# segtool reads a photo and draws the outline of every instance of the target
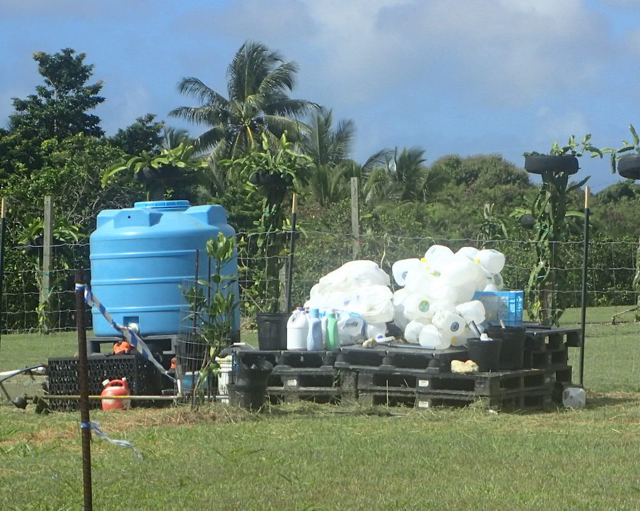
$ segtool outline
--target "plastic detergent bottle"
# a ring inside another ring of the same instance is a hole
[[[309,324],[307,340],[307,351],[319,351],[323,350],[322,327],[318,308],[311,308],[309,314]]]
[[[303,307],[298,307],[290,317],[287,323],[287,350],[307,350],[307,341],[309,326],[307,315]]]
[[[338,322],[335,310],[330,310],[327,315],[327,335],[325,345],[325,349],[329,351],[337,349],[340,347],[340,340],[338,326]]]

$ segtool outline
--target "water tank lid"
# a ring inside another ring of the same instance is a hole
[[[159,201],[137,202],[134,204],[134,208],[139,209],[148,208],[152,209],[175,210],[185,210],[189,208],[190,204],[188,200],[171,200],[169,201]]]

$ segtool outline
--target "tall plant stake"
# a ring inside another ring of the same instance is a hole
[[[295,241],[295,234],[297,215],[297,194],[294,193],[292,197],[292,205],[291,210],[292,214],[291,227],[290,248],[288,260],[286,298],[286,312],[291,311],[292,301],[292,281],[294,257]]]
[[[580,362],[580,373],[579,377],[580,385],[583,385],[584,373],[584,351],[585,341],[586,319],[587,295],[587,281],[588,261],[589,239],[589,224],[590,210],[589,206],[590,192],[590,187],[586,185],[585,190],[584,221],[583,250],[582,294],[581,327]]]

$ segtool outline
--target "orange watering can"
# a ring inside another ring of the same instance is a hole
[[[121,380],[113,380],[108,382],[101,394],[103,396],[131,396],[126,378]],[[126,410],[131,407],[131,401],[123,399],[102,399],[102,409],[105,410],[118,410],[116,409]]]

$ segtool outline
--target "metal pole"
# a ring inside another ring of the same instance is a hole
[[[89,401],[88,397],[89,393],[88,372],[85,308],[84,289],[85,291],[83,269],[77,269],[75,273],[76,287],[76,321],[78,340],[79,368],[80,396],[80,406],[82,441],[83,480],[84,494],[84,507],[85,511],[92,511],[92,506],[91,455],[91,436],[89,406]]]
[[[589,223],[590,211],[589,207],[590,191],[590,187],[586,185],[585,190],[584,221],[583,250],[582,294],[581,327],[580,364],[580,372],[579,377],[580,385],[583,385],[584,377],[584,354],[586,323],[587,291],[588,252],[589,244]]]
[[[3,307],[2,309],[3,287],[4,265],[4,249],[6,234],[6,202],[4,198],[1,200],[0,213],[0,343],[1,341],[2,330],[3,324],[2,317]]]
[[[290,312],[292,304],[292,282],[295,241],[295,236],[297,213],[297,194],[294,193],[292,199],[292,208],[291,206],[292,217],[290,239],[290,250],[288,259],[286,295],[286,307],[285,312]]]
[[[44,225],[43,248],[42,273],[42,283],[40,301],[44,317],[44,322],[42,326],[45,332],[49,332],[51,288],[51,274],[53,255],[53,228],[54,220],[53,201],[51,196],[46,196],[44,200]]]

